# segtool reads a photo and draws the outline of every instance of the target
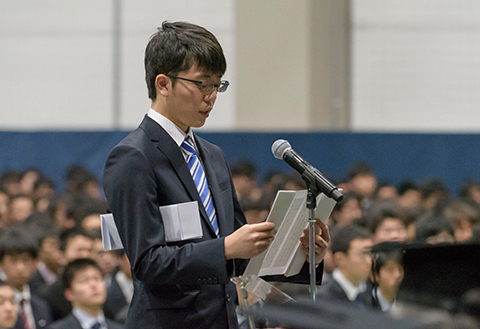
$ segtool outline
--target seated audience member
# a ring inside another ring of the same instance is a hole
[[[346,192],[341,202],[336,203],[331,215],[331,219],[333,223],[330,225],[340,228],[347,226],[355,220],[362,218],[362,209],[360,203],[361,200],[359,195],[354,192]]]
[[[77,193],[86,195],[94,199],[99,199],[100,195],[100,190],[99,186],[98,181],[94,174],[88,170],[85,166],[81,165],[73,165],[67,169],[65,178],[65,182],[68,192],[75,194]]]
[[[372,167],[366,163],[360,162],[352,165],[349,171],[348,176],[348,189],[355,192],[360,195],[361,200],[361,204],[364,215],[368,214],[373,201],[374,194],[377,188],[378,183],[374,172]]]
[[[241,200],[247,198],[255,200],[261,197],[261,193],[260,189],[257,186],[256,176],[257,174],[255,165],[251,161],[247,160],[239,160],[232,165],[231,168],[232,179],[234,184],[238,199]]]
[[[418,220],[416,224],[416,241],[430,244],[447,243],[454,243],[454,231],[452,223],[445,217],[440,214],[432,214],[430,213],[425,215]]]
[[[413,182],[407,181],[401,183],[398,189],[399,196],[398,203],[400,207],[407,208],[414,208],[422,206],[422,194],[418,185]]]
[[[60,249],[63,255],[63,264],[67,263],[79,258],[94,258],[94,243],[93,239],[88,232],[80,228],[74,228],[63,231],[60,235],[60,239],[59,243]],[[57,281],[45,289],[42,293],[42,297],[49,303],[52,313],[53,320],[57,320],[68,315],[71,311],[71,305],[69,301],[65,299],[62,280],[57,280]]]
[[[8,225],[8,206],[10,198],[8,194],[4,191],[0,189],[0,230]]]
[[[441,180],[437,179],[431,179],[424,183],[421,187],[421,191],[423,199],[422,206],[427,210],[432,211],[443,204],[445,204],[449,198],[449,192],[446,186]]]
[[[102,234],[100,229],[89,230],[90,235],[94,238],[94,258],[97,262],[101,269],[104,276],[104,280],[106,281],[107,287],[109,287],[111,283],[113,273],[115,269],[116,265],[116,260],[114,256],[111,251],[105,251],[103,245]]]
[[[370,219],[370,229],[372,234],[372,238],[375,244],[387,241],[393,241],[404,242],[407,237],[407,229],[405,223],[401,217],[400,209],[392,205],[381,206],[375,211],[372,210],[372,215]]]
[[[22,175],[19,171],[8,170],[4,172],[0,178],[0,189],[6,192],[10,197],[18,195],[22,193],[21,181]]]
[[[402,264],[402,252],[403,244],[395,242],[383,242],[372,247],[372,261],[371,280],[373,284],[372,290],[365,292],[370,294],[371,304],[373,308],[382,310],[384,312],[389,312],[395,304],[395,298],[404,275],[404,270]]]
[[[267,219],[270,207],[269,201],[265,198],[261,198],[257,200],[247,199],[243,199],[240,201],[240,205],[245,215],[248,224],[259,223],[264,221]]]
[[[322,299],[332,301],[354,302],[360,307],[366,307],[367,301],[359,295],[367,289],[366,282],[370,274],[371,266],[371,261],[370,250],[373,244],[368,231],[356,225],[349,225],[337,231],[332,238],[331,246],[334,262],[337,268],[333,271],[332,278],[326,283],[321,285],[318,290],[318,299]]]
[[[80,258],[68,263],[62,276],[62,280],[65,291],[65,296],[71,303],[73,308],[70,314],[63,318],[51,324],[48,329],[82,329],[87,328],[100,329],[117,329],[122,328],[122,326],[110,320],[106,319],[103,313],[103,305],[106,299],[106,285],[100,268],[96,262],[90,258]]]
[[[47,212],[50,205],[55,196],[55,186],[54,182],[50,179],[44,176],[40,176],[38,180],[35,183],[33,192],[32,197],[35,203],[37,212],[43,213]]]
[[[480,205],[480,182],[479,182],[475,180],[468,180],[461,185],[459,196],[460,194],[460,198],[474,201],[475,202]]]
[[[0,264],[6,277],[6,281],[13,287],[15,295],[15,301],[19,309],[19,315],[15,328],[21,329],[38,328],[43,328],[52,321],[49,307],[46,301],[31,293],[28,283],[36,269],[37,247],[33,237],[26,235],[28,231],[24,228],[18,227],[11,227],[4,233],[0,239]]]
[[[10,198],[8,214],[8,224],[16,224],[24,222],[27,218],[33,214],[35,209],[34,203],[32,198],[28,196],[24,195],[17,195]]]
[[[377,200],[383,200],[388,199],[397,202],[399,197],[397,190],[397,188],[393,185],[385,181],[381,181],[383,182],[379,182],[376,190],[374,199]]]
[[[67,211],[69,204],[73,201],[71,201],[73,197],[71,193],[64,193],[54,198],[49,205],[47,212],[48,215],[52,220],[59,228],[63,230],[70,229],[75,227],[76,223],[74,219],[67,216]]]
[[[470,203],[462,200],[456,200],[447,205],[444,211],[444,215],[451,220],[454,228],[454,236],[456,242],[467,242],[471,239],[472,235],[472,230],[473,226],[480,222],[480,212],[478,208]]]
[[[44,289],[57,281],[59,270],[63,262],[63,256],[59,248],[59,230],[55,227],[50,227],[43,232],[40,237],[37,269],[29,283],[33,293],[40,294]]]
[[[107,317],[124,324],[126,318],[127,312],[133,296],[133,283],[130,265],[128,258],[124,250],[114,250],[112,252],[117,261],[118,267],[115,273],[112,277],[112,281],[107,290],[107,299],[104,306],[105,313]]]
[[[419,218],[425,214],[425,210],[421,207],[412,207],[410,208],[400,208],[402,213],[402,218],[406,226],[407,230],[407,237],[405,241],[406,242],[413,242],[415,239],[416,222],[417,222]]]
[[[6,282],[0,280],[0,329],[8,329],[13,328],[17,321],[18,313],[18,307],[15,301],[14,291],[12,287]]]

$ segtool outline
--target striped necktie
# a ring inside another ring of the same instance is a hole
[[[210,190],[207,182],[205,174],[201,163],[197,156],[195,148],[191,140],[188,135],[183,142],[181,148],[186,155],[186,160],[191,174],[204,206],[207,214],[217,237],[219,237],[219,231],[217,219],[215,210],[212,199]]]

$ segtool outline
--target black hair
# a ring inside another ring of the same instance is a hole
[[[82,270],[84,270],[90,267],[97,269],[103,278],[103,274],[102,270],[96,261],[90,258],[80,258],[72,261],[67,264],[62,275],[62,281],[64,289],[69,289],[76,273]]]
[[[371,250],[372,254],[372,265],[371,269],[373,286],[374,288],[378,286],[377,277],[379,275],[381,268],[385,266],[391,259],[402,267],[403,250],[406,244],[398,242],[388,241],[374,245]],[[373,297],[378,305],[377,289],[374,290],[375,293]]]
[[[164,21],[156,33],[152,35],[145,51],[145,61],[144,59],[148,95],[151,100],[156,100],[156,95],[155,81],[158,74],[174,75],[187,70],[195,64],[201,69],[207,72],[222,76],[226,70],[226,62],[222,48],[214,35],[204,28],[194,24],[183,22],[170,22]]]
[[[386,206],[383,208],[381,208],[377,211],[373,213],[370,219],[370,230],[374,235],[380,225],[388,218],[392,218],[400,220],[405,227],[406,227],[402,214],[399,208],[395,206]]]
[[[2,234],[0,238],[0,262],[7,255],[16,255],[26,253],[34,259],[36,259],[38,255],[38,246],[36,237],[29,234],[30,231],[23,226],[13,226],[6,229]]]
[[[232,176],[245,176],[251,179],[255,179],[257,171],[255,166],[254,163],[248,160],[237,160],[231,167],[231,172]]]
[[[406,192],[411,190],[420,192],[420,186],[414,182],[410,181],[403,181],[398,187],[398,194],[401,195],[405,194]]]
[[[374,175],[374,171],[373,169],[368,163],[364,162],[358,162],[353,164],[350,168],[348,172],[348,179],[350,180],[354,178],[359,175]]]
[[[80,227],[75,227],[73,228],[64,230],[60,235],[59,240],[59,249],[63,252],[65,252],[68,242],[73,238],[77,236],[83,236],[88,238],[92,240],[93,242],[93,239],[89,232],[84,229]]]
[[[332,236],[331,249],[333,255],[337,252],[342,252],[347,254],[350,248],[350,245],[353,240],[359,239],[363,240],[371,238],[370,234],[367,230],[354,224],[350,224],[340,229]]]
[[[424,242],[428,239],[426,238],[437,235],[444,231],[446,231],[454,237],[454,229],[452,224],[450,220],[444,216],[440,214],[426,214],[420,218],[416,223],[415,228],[415,238],[417,242]]]

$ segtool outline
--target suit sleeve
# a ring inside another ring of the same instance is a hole
[[[136,278],[147,283],[156,284],[172,284],[227,283],[229,279],[225,257],[224,244],[224,238],[208,239],[187,243],[167,244],[164,237],[164,229],[158,203],[158,191],[164,187],[158,185],[154,170],[145,155],[137,148],[126,144],[113,149],[107,160],[104,175],[104,188],[110,210],[113,214],[124,247],[132,266],[132,272]],[[167,191],[172,186],[164,186]]]

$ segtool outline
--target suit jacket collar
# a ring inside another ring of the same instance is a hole
[[[164,129],[155,121],[146,115],[144,119],[140,125],[140,129],[144,130],[150,140],[157,143],[156,147],[168,158],[172,166],[188,192],[191,198],[199,203],[200,215],[214,234],[214,231],[207,214],[203,206],[203,204],[191,175],[187,164],[182,154],[180,149],[176,143]],[[205,149],[203,140],[199,139],[195,136],[196,145],[199,151],[199,156],[201,157],[207,179],[212,195],[214,202],[216,195],[219,196],[218,184],[216,180],[215,172],[208,161],[208,150]],[[214,203],[217,214],[217,220],[219,220],[219,226],[221,232],[220,219],[217,209],[217,204]]]

